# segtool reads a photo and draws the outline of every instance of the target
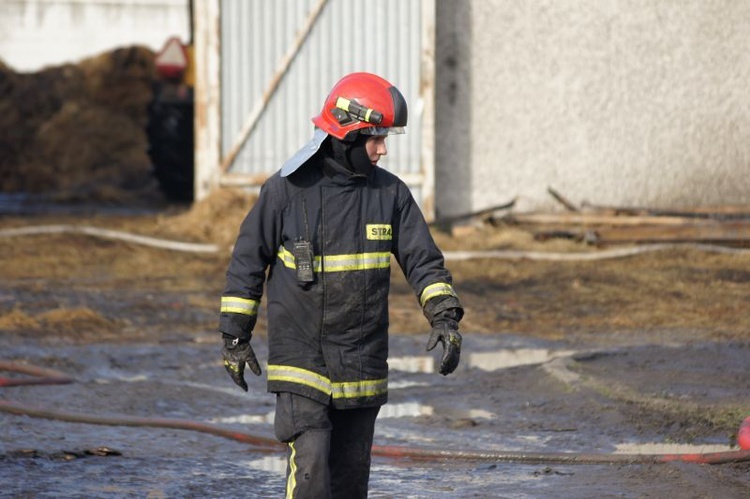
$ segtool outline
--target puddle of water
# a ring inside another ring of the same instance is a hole
[[[430,416],[434,414],[434,408],[428,405],[424,405],[417,402],[404,402],[406,403],[388,404],[382,406],[378,416],[379,420],[391,418]]]
[[[276,455],[263,456],[262,458],[245,461],[240,463],[251,470],[269,472],[277,474],[280,476],[284,476],[286,472],[286,468],[287,464],[285,455],[281,454]]]
[[[132,383],[139,382],[148,381],[149,377],[146,375],[134,375],[132,376],[118,376],[103,378],[98,377],[94,379],[94,382],[98,384],[111,384],[121,382],[128,382]]]
[[[462,358],[462,363],[471,368],[475,368],[487,371],[492,371],[527,365],[543,364],[557,358],[573,355],[576,351],[568,350],[553,350],[541,348],[513,348],[487,352],[472,352]],[[391,370],[412,373],[431,373],[435,371],[435,358],[428,356],[403,356],[389,358],[389,366]]]
[[[531,348],[520,348],[516,349],[504,349],[499,351],[470,353],[468,357],[468,363],[470,367],[474,367],[486,371],[490,371],[528,365],[542,364],[554,359],[570,355],[576,352],[567,350],[555,350]]]
[[[378,416],[378,420],[397,418],[410,417],[431,416],[435,414],[434,407],[416,402],[405,402],[403,403],[390,403],[382,406]],[[208,422],[215,424],[273,424],[275,416],[275,410],[264,414],[245,414],[209,419]],[[496,414],[482,409],[465,409],[452,411],[451,414],[459,413],[463,417],[475,419],[492,419],[496,417]]]
[[[393,418],[429,416],[433,416],[436,412],[434,407],[416,402],[404,402],[406,403],[387,404],[381,407],[381,410],[378,416],[378,420]],[[474,419],[492,419],[496,417],[496,414],[482,409],[467,409],[451,409],[451,416]]]
[[[397,380],[393,381],[389,380],[388,386],[390,390],[396,390],[409,388],[416,387],[427,387],[431,385],[429,382],[423,382],[411,380]]]
[[[615,445],[615,453],[628,454],[658,454],[709,453],[735,451],[740,449],[737,447],[732,447],[725,445],[706,445],[653,443],[652,443],[624,443]]]
[[[241,415],[209,419],[208,422],[215,424],[273,424],[275,415],[275,411],[269,413],[260,415],[255,415],[245,414]]]
[[[399,357],[389,357],[388,362],[389,370],[411,373],[427,373],[434,372],[435,368],[435,362],[433,358],[428,356],[401,356]]]

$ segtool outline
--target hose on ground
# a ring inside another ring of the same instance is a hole
[[[119,231],[88,226],[68,225],[48,225],[13,228],[0,230],[0,238],[10,237],[68,233],[81,234],[112,240],[117,240],[141,245],[176,251],[199,253],[215,253],[219,251],[219,246],[212,244],[191,243],[162,239]]]
[[[708,453],[638,454],[602,453],[536,452],[448,450],[386,445],[374,445],[371,452],[375,456],[398,459],[409,459],[417,461],[443,461],[447,460],[500,462],[528,464],[652,464],[674,462],[706,464],[724,464],[750,461],[750,449]],[[111,426],[150,427],[195,431],[214,435],[254,446],[259,451],[271,452],[283,450],[286,446],[273,439],[233,430],[213,424],[187,420],[145,417],[81,414],[33,407],[0,399],[0,412],[16,415],[69,422]],[[15,372],[30,375],[33,379],[13,378],[0,378],[0,387],[7,387],[38,384],[71,384],[76,380],[59,371],[8,361],[0,361],[0,371]],[[750,437],[750,416],[742,424],[740,432],[745,431]]]
[[[444,256],[447,261],[457,261],[482,258],[491,259],[529,260],[538,261],[595,261],[629,257],[647,253],[679,249],[689,249],[707,252],[729,254],[750,254],[750,250],[741,248],[734,248],[711,244],[679,243],[657,243],[653,244],[646,244],[638,246],[586,252],[551,252],[508,250],[466,251],[445,251]]]
[[[460,261],[474,259],[498,259],[548,261],[594,261],[628,257],[646,253],[676,249],[689,249],[707,252],[730,254],[741,254],[750,253],[749,249],[735,248],[710,244],[680,243],[663,243],[661,244],[647,244],[631,247],[585,252],[549,252],[514,250],[460,251],[445,251],[444,256],[447,261]],[[68,225],[43,225],[4,229],[0,229],[0,238],[67,233],[80,234],[170,250],[195,253],[218,253],[222,248],[214,244],[190,243],[157,238],[90,226]]]

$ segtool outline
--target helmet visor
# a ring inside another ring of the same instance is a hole
[[[368,127],[360,129],[359,132],[366,135],[383,136],[387,135],[404,134],[405,132],[405,127],[399,127]]]

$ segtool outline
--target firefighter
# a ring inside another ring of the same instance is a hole
[[[340,80],[331,90],[320,113],[312,119],[315,126],[314,137],[263,184],[258,199],[241,225],[226,276],[227,280],[221,300],[220,323],[225,368],[235,383],[246,391],[245,365],[257,376],[262,372],[250,342],[265,282],[267,287],[268,345],[267,390],[276,394],[275,435],[288,445],[287,498],[367,497],[374,427],[379,408],[387,402],[388,307],[391,255],[395,257],[433,329],[427,342],[427,351],[441,343],[443,350],[438,370],[443,376],[454,372],[460,360],[461,339],[457,326],[464,313],[443,258],[409,189],[399,178],[376,165],[387,152],[386,136],[403,133],[407,122],[407,104],[399,90],[381,77],[367,73],[351,73]]]

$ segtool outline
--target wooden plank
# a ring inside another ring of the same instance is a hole
[[[507,221],[524,224],[544,224],[565,225],[627,225],[631,226],[652,225],[657,225],[661,226],[670,225],[682,225],[694,222],[693,218],[679,217],[633,216],[626,216],[592,213],[530,213],[526,214],[512,214],[507,217]]]
[[[203,199],[218,185],[219,175],[218,167],[221,162],[221,142],[220,127],[221,117],[220,102],[221,98],[220,71],[220,0],[195,0],[192,3],[194,11],[194,46],[195,100],[194,104],[195,112],[194,126],[195,140],[195,181],[194,186],[196,202]]]
[[[602,206],[583,203],[585,208],[591,210],[595,213],[614,215],[643,216],[664,216],[694,218],[703,218],[724,220],[733,219],[750,219],[750,205],[744,205],[698,206],[700,207],[670,209],[666,209],[643,207],[628,207]]]
[[[581,210],[571,202],[565,197],[556,190],[550,186],[548,188],[548,192],[553,198],[564,206],[568,211],[573,212],[578,212]]]
[[[441,218],[437,220],[430,222],[430,226],[435,226],[442,227],[448,230],[453,224],[481,217],[492,214],[497,211],[511,209],[515,204],[516,200],[515,198],[510,201],[502,204],[482,209],[474,212]]]
[[[717,223],[713,222],[689,224],[667,227],[644,226],[632,227],[602,227],[595,230],[598,243],[655,242],[666,242],[732,241],[739,242],[750,241],[750,221],[744,222],[723,222]]]

